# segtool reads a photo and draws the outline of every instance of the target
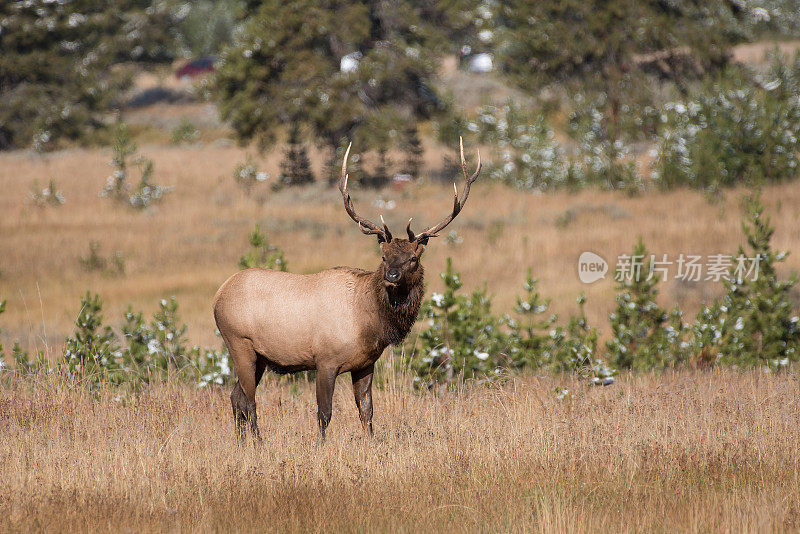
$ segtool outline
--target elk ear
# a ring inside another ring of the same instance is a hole
[[[425,249],[425,243],[419,242],[417,242],[415,250],[415,252],[418,258],[422,255]],[[425,241],[427,244],[427,239]]]

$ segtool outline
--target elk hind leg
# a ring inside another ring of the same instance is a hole
[[[242,443],[246,440],[247,424],[247,400],[240,383],[237,382],[231,394],[231,402],[236,432],[239,442]]]
[[[255,397],[256,388],[262,377],[266,366],[266,360],[256,354],[250,341],[246,339],[233,340],[228,345],[238,378],[238,382],[231,395],[231,400],[235,424],[240,443],[245,440],[248,422],[253,436],[256,441],[261,440],[257,422],[257,415]]]
[[[318,368],[316,380],[316,393],[318,408],[318,421],[321,440],[325,442],[326,430],[331,419],[332,411],[332,401],[336,378],[338,374],[338,369]]]

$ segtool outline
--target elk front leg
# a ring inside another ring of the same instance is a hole
[[[332,401],[336,378],[338,374],[338,369],[317,369],[316,392],[318,408],[318,421],[322,441],[325,440],[326,429],[331,419],[332,411]]]
[[[374,369],[374,365],[370,365],[369,367],[359,370],[351,372],[353,387],[353,391],[360,418],[365,431],[372,437],[373,431],[372,421],[373,411],[371,391]]]

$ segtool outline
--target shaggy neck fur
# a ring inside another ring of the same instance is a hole
[[[403,341],[416,321],[424,293],[423,274],[422,266],[419,266],[413,280],[409,280],[405,283],[393,288],[387,288],[383,281],[380,270],[374,274],[374,286],[378,303],[382,345],[396,345]]]

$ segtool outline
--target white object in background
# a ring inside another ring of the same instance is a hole
[[[473,55],[470,59],[469,66],[470,71],[474,73],[487,73],[493,71],[493,59],[491,54],[483,53]]]
[[[356,71],[358,68],[359,62],[363,55],[359,52],[353,52],[342,57],[340,61],[340,71],[347,73]]]

